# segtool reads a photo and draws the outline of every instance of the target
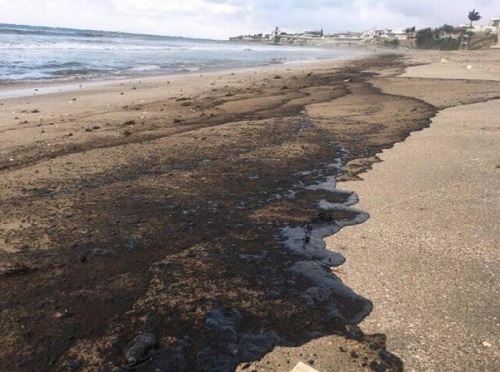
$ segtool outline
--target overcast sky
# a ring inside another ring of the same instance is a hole
[[[234,35],[263,32],[268,34],[276,25],[286,31],[296,31],[313,30],[322,28],[327,32],[344,31],[349,30],[358,31],[375,28],[437,27],[445,23],[455,25],[468,23],[467,13],[474,8],[484,17],[479,23],[487,23],[491,17],[500,16],[500,0],[264,0],[73,0],[0,0],[0,23],[10,23],[149,33],[167,35],[224,39]]]

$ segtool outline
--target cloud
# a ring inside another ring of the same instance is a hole
[[[118,12],[124,14],[153,15],[186,14],[201,14],[205,15],[210,14],[214,15],[221,14],[233,14],[238,10],[239,2],[223,1],[192,0],[182,1],[167,1],[169,2],[154,0],[112,0],[113,5]]]
[[[47,0],[36,2],[32,0],[0,0],[0,22],[123,31],[199,37],[224,38],[233,35],[262,32],[267,33],[277,26],[289,31],[300,31],[323,28],[326,32],[353,30],[361,30],[373,28],[418,27],[436,27],[445,23],[457,25],[467,23],[467,14],[473,7],[480,12],[485,24],[491,17],[500,15],[500,0],[475,0],[473,5],[458,3],[454,0],[422,0],[418,1],[384,0],[196,0],[80,0]]]

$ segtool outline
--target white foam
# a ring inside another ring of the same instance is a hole
[[[139,66],[131,68],[129,71],[152,71],[161,69],[161,67],[157,65],[142,65],[144,66]]]

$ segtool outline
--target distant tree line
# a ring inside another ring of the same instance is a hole
[[[418,48],[423,49],[457,50],[460,46],[461,40],[466,31],[462,28],[456,28],[450,25],[444,24],[443,26],[436,28],[427,28],[417,31],[416,36],[416,44]]]
[[[450,25],[444,24],[443,26],[434,29],[428,28],[419,30],[416,34],[416,44],[418,48],[423,49],[455,50],[460,48],[463,41],[467,44],[475,33],[465,28],[456,28]],[[468,18],[470,22],[469,27],[472,28],[472,23],[481,19],[482,18],[479,12],[474,9],[468,13]]]

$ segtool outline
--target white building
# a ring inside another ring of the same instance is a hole
[[[372,39],[377,38],[393,40],[395,39],[400,40],[408,40],[408,34],[405,29],[399,28],[397,29],[372,30],[366,30],[361,33],[361,37],[364,39]]]
[[[362,32],[361,37],[365,39],[373,39],[380,34],[375,30],[367,30]]]
[[[407,40],[408,39],[408,35],[406,31],[406,29],[398,28],[400,29],[393,29],[389,31],[389,34],[388,34],[391,39],[403,40]]]
[[[497,33],[500,32],[500,17],[494,17],[490,19],[488,26],[485,28],[487,32]]]
[[[491,30],[492,33],[497,33],[498,35],[498,40],[496,45],[491,47],[493,48],[500,49],[500,17],[493,17],[495,18],[491,18],[491,19],[487,27],[487,28]]]

